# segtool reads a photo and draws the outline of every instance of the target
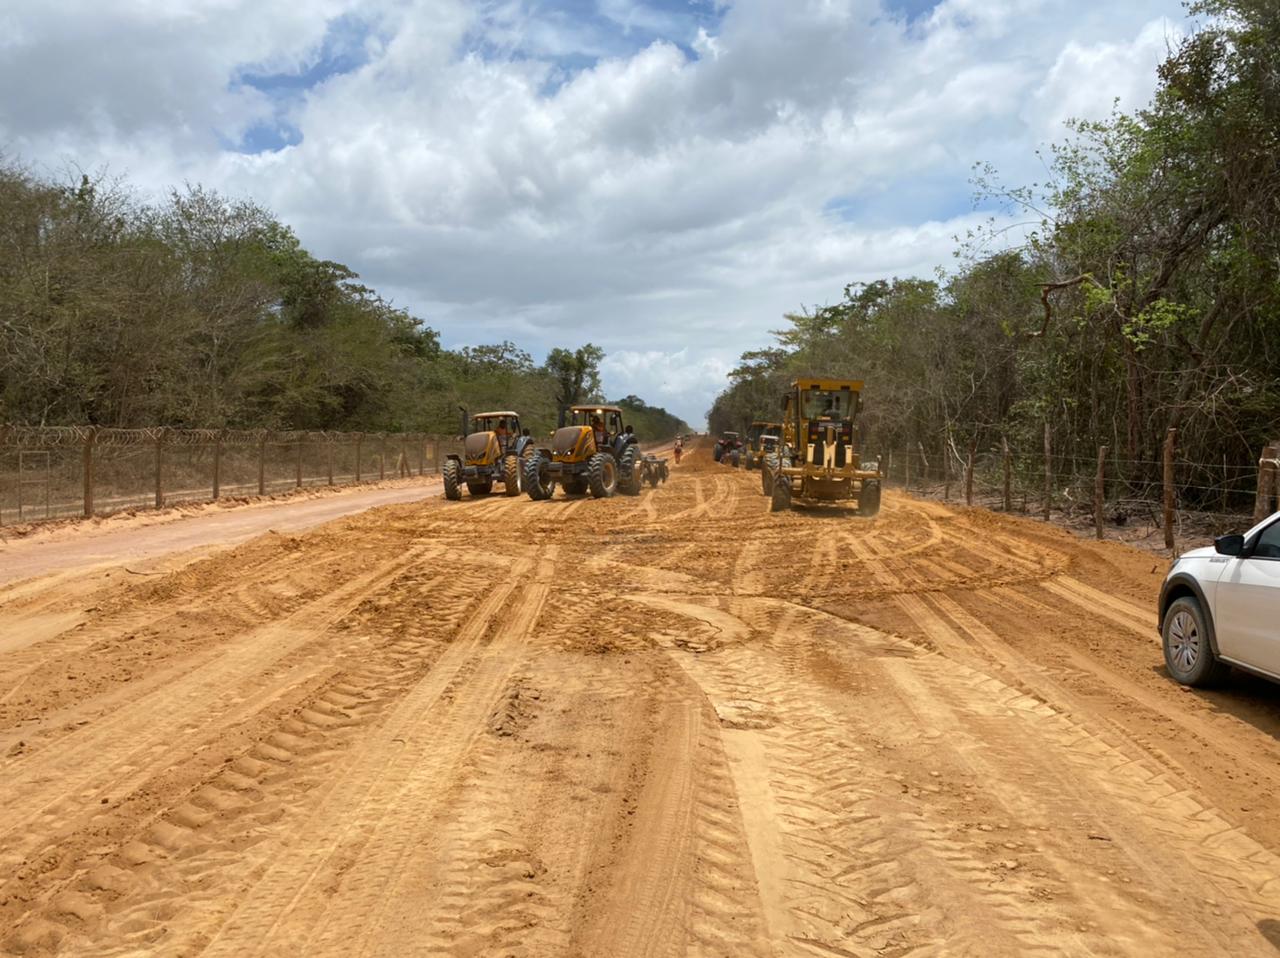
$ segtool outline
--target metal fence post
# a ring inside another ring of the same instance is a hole
[[[164,506],[163,483],[163,449],[165,436],[167,431],[165,427],[161,427],[156,434],[155,445],[155,508],[160,509]]]
[[[95,427],[90,427],[84,432],[83,451],[83,514],[85,518],[91,518],[94,513],[94,446],[97,431]]]

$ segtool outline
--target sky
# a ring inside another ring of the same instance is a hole
[[[896,276],[930,276],[953,265],[954,238],[1004,211],[973,202],[973,164],[991,162],[1012,185],[1032,182],[1044,174],[1035,150],[1066,137],[1065,121],[1142,107],[1154,91],[1157,65],[1188,28],[1178,0],[466,0],[1,0],[0,10],[0,153],[55,175],[74,167],[120,175],[144,191],[195,182],[262,203],[291,225],[312,254],[348,264],[371,286],[439,331],[446,347],[513,340],[540,359],[549,348],[593,342],[605,348],[604,385],[610,399],[633,393],[699,424],[742,351],[767,346],[784,313],[839,301],[846,283]]]

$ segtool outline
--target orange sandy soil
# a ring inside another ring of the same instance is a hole
[[[877,956],[924,955],[1275,955],[1280,921],[1279,691],[1243,677],[1215,693],[1184,692],[1163,674],[1152,607],[1165,562],[1117,543],[1093,543],[1037,522],[888,494],[876,520],[833,508],[770,514],[756,474],[714,465],[704,443],[661,486],[634,497],[423,501],[383,506],[313,528],[148,560],[141,576],[74,567],[0,588],[0,953],[28,955]]]

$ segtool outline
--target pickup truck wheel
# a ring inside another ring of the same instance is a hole
[[[1220,661],[1211,648],[1205,617],[1199,603],[1195,598],[1184,596],[1174,601],[1166,611],[1162,629],[1162,642],[1166,666],[1171,676],[1181,684],[1194,687],[1207,687],[1221,682],[1230,671],[1229,665]]]

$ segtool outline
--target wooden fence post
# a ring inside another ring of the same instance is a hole
[[[267,433],[263,431],[259,433],[258,454],[258,495],[265,495],[265,450],[267,442]]]
[[[362,466],[361,459],[364,434],[362,432],[356,434],[356,474],[355,479],[356,483],[360,483],[362,476]]]
[[[903,486],[905,492],[909,493],[910,489],[910,468],[912,456],[909,446],[904,455],[904,482]]]
[[[327,482],[329,486],[334,486],[334,442],[331,436],[327,434],[324,436],[326,447],[327,475]]]
[[[1175,550],[1174,525],[1175,502],[1174,483],[1174,464],[1173,457],[1177,431],[1174,427],[1167,430],[1163,451],[1163,521],[1165,546],[1171,550]]]
[[[1011,481],[1012,475],[1010,450],[1006,437],[1002,437],[1003,463],[1003,508],[1006,513],[1012,511]]]
[[[1104,539],[1105,478],[1105,462],[1108,449],[1108,445],[1101,445],[1098,450],[1097,465],[1094,494],[1095,530],[1096,538],[1100,540]]]
[[[976,439],[970,441],[968,451],[965,480],[966,486],[966,505],[971,507],[973,504],[973,491],[974,463],[976,451]]]
[[[419,458],[418,474],[420,478],[425,475],[426,449],[427,440],[425,436],[418,436],[418,448]]]
[[[295,488],[302,488],[303,456],[303,440],[301,437],[295,442],[296,450],[296,459]]]
[[[96,427],[89,427],[84,433],[83,456],[83,514],[85,518],[91,518],[94,513],[94,468],[95,464],[94,447],[97,431]]]
[[[951,473],[950,450],[949,443],[944,439],[942,454],[943,475],[944,487],[944,501],[949,502],[950,498],[951,484],[952,478]]]
[[[1259,522],[1270,514],[1272,490],[1276,483],[1276,477],[1277,471],[1274,464],[1275,460],[1280,456],[1280,448],[1276,445],[1268,445],[1263,448],[1259,461],[1254,516],[1254,523]]]
[[[1044,425],[1044,498],[1043,517],[1045,521],[1049,521],[1051,517],[1052,503],[1052,480],[1051,439],[1051,426],[1047,420]]]
[[[380,434],[381,438],[379,460],[379,480],[385,480],[385,472],[387,437],[386,432]]]
[[[225,434],[225,430],[220,430],[217,434],[214,441],[213,475],[212,478],[212,500],[218,500],[220,496],[220,477],[221,469],[222,447]]]
[[[921,493],[925,493],[925,486],[928,476],[929,464],[923,443],[918,441],[917,445],[919,449],[922,461],[921,474]]]
[[[166,430],[163,426],[156,432],[155,447],[155,508],[160,509],[164,506],[163,483],[163,449]]]

